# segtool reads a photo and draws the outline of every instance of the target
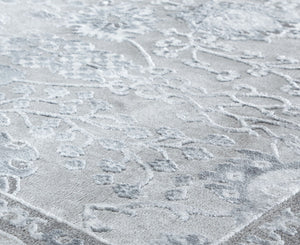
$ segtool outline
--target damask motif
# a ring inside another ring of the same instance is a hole
[[[30,244],[101,244],[97,237],[104,237],[114,244],[166,244],[189,245],[210,244],[228,240],[227,236],[299,191],[300,165],[295,159],[300,154],[299,117],[299,78],[298,41],[300,33],[299,2],[295,0],[237,1],[178,0],[128,1],[111,0],[103,1],[67,1],[27,0],[23,3],[18,0],[1,0],[0,5],[0,129],[0,196],[4,195],[0,211],[1,229]],[[245,241],[255,244],[282,243],[282,232],[295,237],[298,218],[293,209],[288,209],[260,228],[267,232],[264,236],[250,234]],[[15,194],[75,224],[81,224],[81,229],[65,224],[15,199],[8,194]]]

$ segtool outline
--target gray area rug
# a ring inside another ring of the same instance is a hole
[[[0,0],[0,245],[37,244],[60,245],[87,245],[102,244],[125,245],[150,245],[261,244],[267,245],[300,244],[300,40],[300,0],[294,0],[151,0]]]

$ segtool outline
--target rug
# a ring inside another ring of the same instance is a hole
[[[7,245],[25,244],[72,245],[110,244],[115,245],[149,245],[262,244],[267,245],[300,244],[300,20],[300,2],[295,0],[72,0],[0,0],[0,244]]]

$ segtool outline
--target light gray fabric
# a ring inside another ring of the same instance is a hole
[[[300,0],[200,0],[53,0],[0,0],[0,243],[89,245],[96,244],[139,245],[258,244],[297,244],[299,240],[300,142],[300,86]]]

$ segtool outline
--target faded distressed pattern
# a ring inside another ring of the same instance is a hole
[[[138,245],[273,244],[298,244],[300,229],[299,202],[294,201],[300,188],[300,1],[293,0],[103,0],[0,0],[0,244],[92,245],[97,244]]]

